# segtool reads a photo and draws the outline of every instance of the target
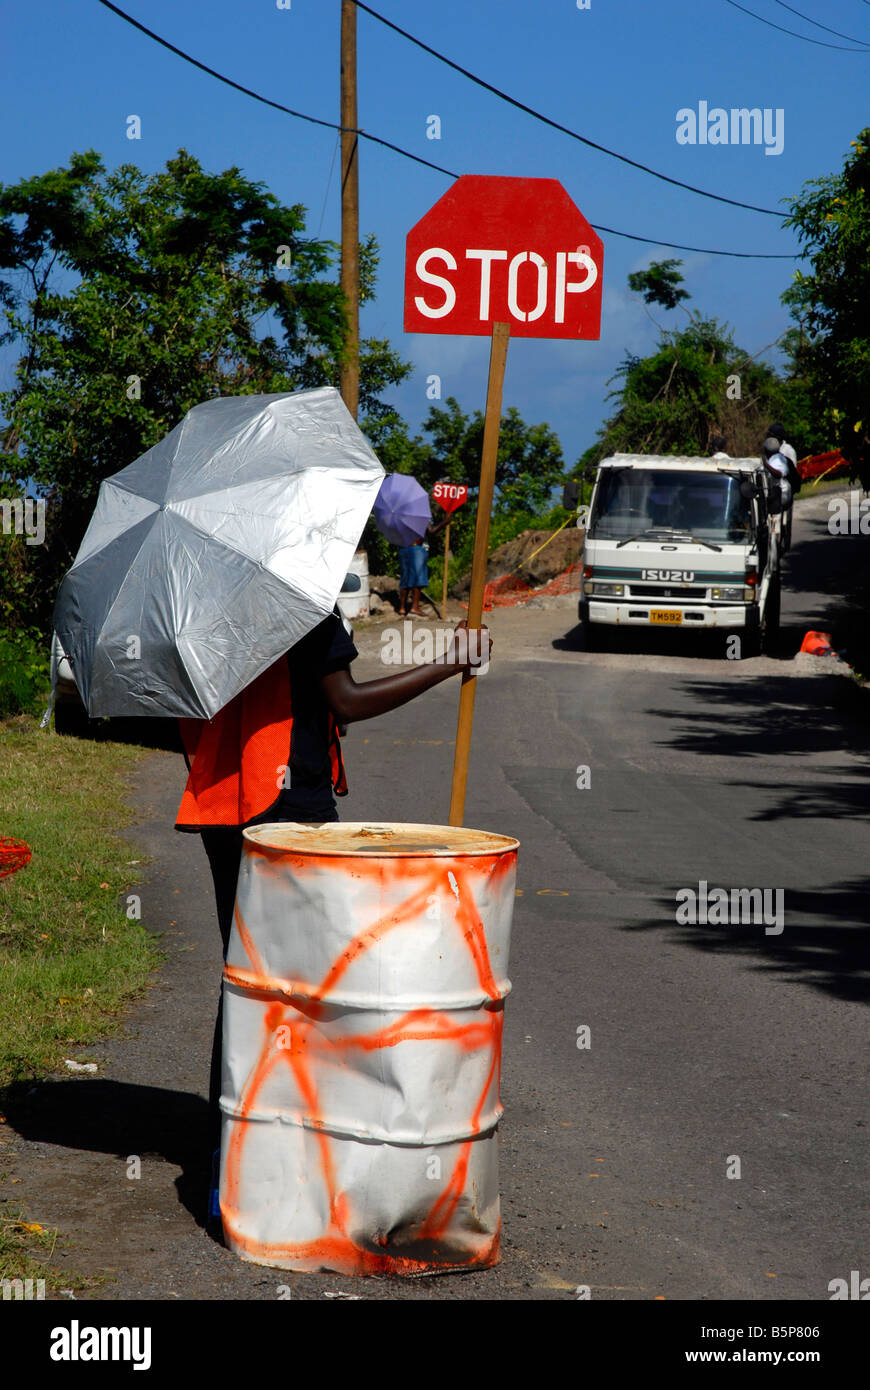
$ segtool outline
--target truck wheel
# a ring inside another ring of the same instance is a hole
[[[741,629],[737,629],[733,635],[738,636],[740,641],[740,660],[750,659],[761,655],[762,649],[762,633],[760,627],[748,625]],[[726,655],[727,653],[727,635],[726,637]]]

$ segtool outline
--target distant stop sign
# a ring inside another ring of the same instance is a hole
[[[450,514],[467,501],[468,493],[467,485],[436,483],[433,489],[433,498],[442,508],[446,512]]]
[[[556,179],[463,175],[410,231],[406,241],[404,328],[410,332],[489,335],[495,322],[508,323],[512,337],[599,339],[600,333],[603,257],[603,243]]]

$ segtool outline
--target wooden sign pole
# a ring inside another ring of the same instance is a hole
[[[504,375],[510,330],[508,324],[493,323],[476,526],[468,609],[467,626],[469,631],[480,627],[481,623],[488,554],[488,540],[495,480]],[[463,823],[476,683],[476,677],[469,672],[462,676],[449,821],[450,826],[459,826]]]
[[[444,567],[442,593],[442,608],[441,617],[442,621],[446,618],[447,608],[448,573],[449,551],[450,523],[448,519],[445,532],[444,551]]]

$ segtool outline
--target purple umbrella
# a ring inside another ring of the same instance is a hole
[[[378,529],[387,540],[398,546],[409,545],[422,538],[431,522],[431,512],[428,494],[414,478],[408,475],[395,473],[385,476],[373,508],[373,515]]]

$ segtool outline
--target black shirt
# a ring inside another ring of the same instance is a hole
[[[283,787],[274,804],[245,824],[251,825],[272,821],[334,821],[338,819],[333,792],[330,750],[330,710],[320,688],[321,677],[348,668],[358,653],[338,614],[334,612],[291,648],[287,655],[290,677],[293,721],[287,769]]]

